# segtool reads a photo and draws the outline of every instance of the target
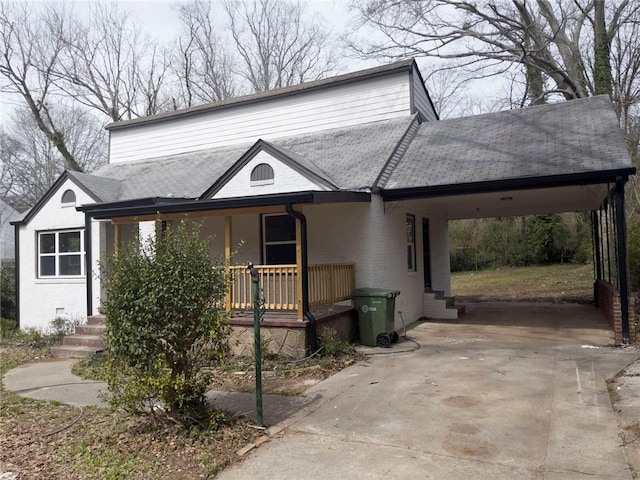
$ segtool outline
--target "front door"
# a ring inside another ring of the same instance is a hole
[[[430,253],[429,230],[429,222],[428,218],[423,218],[422,221],[423,254],[423,258],[424,284],[425,290],[430,290],[432,285],[431,280]]]

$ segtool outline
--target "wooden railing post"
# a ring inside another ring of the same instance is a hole
[[[224,237],[225,243],[224,247],[225,265],[225,274],[228,280],[231,275],[231,255],[232,233],[232,216],[225,216],[225,233]],[[232,302],[233,300],[233,283],[231,283],[225,295],[225,311],[230,313],[233,308]]]

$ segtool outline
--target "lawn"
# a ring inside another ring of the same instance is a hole
[[[460,272],[452,273],[451,287],[453,295],[462,300],[475,301],[500,300],[513,301],[546,301],[557,302],[562,301],[588,303],[592,301],[593,295],[593,265],[562,264],[564,265],[535,266],[511,268],[511,267],[475,272]]]

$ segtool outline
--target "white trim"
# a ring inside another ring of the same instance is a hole
[[[70,229],[50,230],[46,230],[36,231],[36,279],[45,281],[53,279],[59,279],[63,280],[74,279],[83,279],[85,276],[85,258],[86,254],[84,242],[84,228],[68,228]],[[61,257],[80,257],[80,273],[76,275],[63,275],[59,274],[60,264],[59,262]],[[66,233],[79,233],[79,251],[63,252],[60,251],[60,235]],[[43,235],[54,235],[54,252],[41,252],[41,240]],[[42,275],[42,258],[53,258],[55,275]]]

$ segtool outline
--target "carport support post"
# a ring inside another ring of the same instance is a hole
[[[228,215],[225,218],[225,231],[224,238],[225,244],[224,246],[225,274],[228,281],[231,277],[231,258],[232,250],[231,252],[232,236],[232,216]],[[232,309],[232,289],[230,286],[225,294],[225,310],[230,313]]]
[[[617,255],[619,282],[620,302],[623,343],[628,344],[630,340],[628,301],[627,251],[626,238],[625,204],[624,195],[624,187],[626,179],[622,177],[617,177],[614,192],[615,212],[616,230],[617,236],[616,241],[618,255]]]

